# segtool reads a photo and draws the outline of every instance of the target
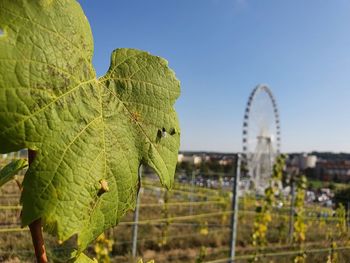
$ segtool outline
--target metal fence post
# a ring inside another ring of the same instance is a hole
[[[292,174],[291,177],[291,202],[290,207],[289,224],[289,242],[291,243],[293,242],[294,226],[294,216],[295,194],[295,181],[294,174]]]
[[[350,203],[348,200],[347,203],[347,217],[346,215],[347,221],[347,229],[349,232],[350,228]]]
[[[193,172],[192,170],[191,181],[191,186],[190,197],[190,201],[191,203],[194,202],[194,190],[195,180],[196,172],[196,168],[194,168]],[[192,203],[189,207],[189,214],[191,215],[193,214],[193,210]]]
[[[232,203],[231,224],[231,230],[230,251],[230,258],[229,263],[234,263],[235,254],[235,250],[237,231],[238,210],[239,194],[239,182],[240,178],[241,162],[241,156],[242,155],[238,154],[236,160],[236,170],[234,178],[233,186],[232,191]]]
[[[134,222],[132,236],[132,257],[135,259],[137,255],[137,242],[138,228],[139,214],[140,198],[142,191],[141,185],[142,169],[142,165],[140,165],[138,172],[138,179],[139,177],[140,187],[139,192],[137,196],[136,203],[136,205],[134,213]]]

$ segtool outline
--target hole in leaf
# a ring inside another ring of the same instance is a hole
[[[172,128],[169,133],[171,136],[172,136],[176,134],[176,129],[174,128]]]
[[[165,128],[163,126],[163,128],[158,130],[157,133],[157,135],[156,142],[159,143],[161,139],[166,137],[167,133]]]
[[[108,192],[109,190],[108,182],[104,179],[103,179],[99,181],[100,185],[100,188],[97,195],[100,197],[103,193]]]
[[[167,136],[167,133],[165,128],[163,126],[161,133],[161,137],[163,137],[163,138]]]
[[[0,28],[0,37],[4,36],[5,35],[4,30]]]
[[[161,138],[162,138],[162,132],[163,131],[159,130],[157,132],[156,142],[159,143]]]

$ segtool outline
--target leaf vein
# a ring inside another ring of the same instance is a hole
[[[56,167],[53,172],[53,176],[46,186],[40,193],[38,197],[39,198],[40,198],[47,188],[52,182],[56,176],[57,175],[57,171],[60,166],[62,163],[66,154],[66,153],[70,148],[79,138],[87,129],[89,127],[97,120],[100,119],[100,116],[98,116],[85,125],[83,129],[79,131],[77,135],[73,138],[73,140],[69,142],[69,143],[65,148],[63,152],[59,161],[58,162]]]
[[[65,37],[57,32],[54,31],[46,27],[39,23],[34,21],[31,19],[17,14],[10,10],[5,8],[2,5],[1,9],[11,15],[15,17],[19,18],[23,20],[26,20],[34,25],[38,26],[38,27],[54,36],[56,36],[61,39],[70,44],[77,50],[80,52],[81,52],[81,48],[77,46],[72,42],[70,41]],[[85,57],[84,56],[84,60],[90,64],[87,58]]]
[[[49,103],[47,104],[43,107],[34,112],[25,118],[21,120],[15,124],[3,130],[0,134],[1,135],[5,134],[7,131],[30,119],[41,112],[45,110],[52,105],[58,101],[62,98],[71,93],[83,85],[87,84],[96,80],[95,78],[84,82],[83,82],[76,86],[71,89],[65,93],[57,97]]]

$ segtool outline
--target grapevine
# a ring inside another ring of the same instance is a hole
[[[329,254],[327,258],[327,263],[338,263],[338,255],[336,251],[337,245],[335,241],[332,241],[331,243],[330,250]]]
[[[209,232],[208,221],[200,220],[199,230],[199,234],[204,237],[207,236],[208,236]],[[195,261],[196,263],[200,263],[204,262],[204,260],[207,254],[207,250],[206,246],[202,245],[200,248],[199,254]]]
[[[268,224],[272,221],[272,214],[271,216],[272,209],[275,204],[275,196],[278,192],[280,183],[282,179],[283,171],[285,164],[285,157],[286,156],[282,155],[277,158],[273,168],[273,172],[270,183],[269,187],[265,189],[265,195],[262,201],[262,204],[258,205],[256,209],[256,213],[253,231],[252,238],[253,241],[252,244],[256,248],[254,261],[258,261],[258,255],[260,250],[259,248],[266,245],[267,243],[266,237],[268,228]]]
[[[138,263],[142,263],[145,262],[141,259],[140,259],[136,262]],[[155,263],[155,261],[153,260],[149,260],[151,261],[147,261],[146,263]]]
[[[347,229],[346,228],[346,211],[344,205],[340,202],[339,205],[335,212],[336,222],[336,231],[330,234],[331,237],[330,250],[327,260],[327,263],[338,263],[338,254],[336,250],[337,246],[337,244],[335,240],[338,240],[345,237]]]
[[[305,223],[304,217],[304,213],[305,209],[304,210],[305,191],[307,187],[307,181],[306,177],[302,175],[298,178],[296,186],[295,211],[294,233],[293,234],[293,242],[299,245],[301,252],[304,249],[303,244],[306,238],[306,234],[307,226]],[[295,257],[294,262],[297,263],[304,263],[306,259],[306,253],[302,252]]]
[[[106,238],[105,234],[101,234],[96,240],[94,247],[94,251],[96,254],[96,259],[97,259],[99,263],[111,263],[110,256],[109,256],[112,251],[113,241]]]
[[[199,255],[198,256],[195,261],[195,263],[203,263],[205,259],[205,258],[207,255],[207,248],[205,246],[201,246]]]
[[[337,222],[336,227],[337,231],[336,231],[338,234],[338,238],[342,238],[342,237],[346,236],[347,231],[346,220],[346,211],[344,205],[341,203],[339,203],[339,205],[335,212],[335,215],[337,219]]]
[[[161,212],[163,218],[167,220],[162,224],[161,231],[161,238],[158,244],[160,246],[158,247],[162,247],[165,246],[168,242],[169,229],[171,222],[171,220],[169,219],[171,216],[169,212],[168,202],[169,200],[169,192],[167,191],[164,192],[163,201],[164,201],[163,206]]]
[[[223,212],[228,211],[230,208],[231,203],[230,200],[230,193],[231,195],[233,194],[223,190],[220,190],[219,195],[218,201],[220,202],[219,206]],[[223,225],[227,224],[228,220],[228,214],[223,214],[221,217],[221,224]]]

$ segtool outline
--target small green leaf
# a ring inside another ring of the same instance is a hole
[[[4,153],[26,148],[36,151],[36,157],[25,176],[21,201],[23,205],[22,225],[27,225],[41,217],[46,231],[58,236],[59,240],[64,241],[76,234],[80,253],[88,244],[108,228],[115,226],[128,210],[134,208],[139,181],[138,169],[141,164],[149,165],[155,170],[163,184],[168,188],[172,186],[179,146],[180,130],[174,104],[180,93],[179,82],[165,60],[146,52],[133,49],[117,49],[112,54],[110,68],[105,76],[97,78],[92,64],[93,40],[89,24],[79,4],[73,0],[0,0],[0,28],[6,33],[0,40],[0,152]],[[167,136],[159,136],[159,131],[167,131]]]
[[[2,186],[14,178],[17,173],[28,166],[28,162],[26,160],[22,159],[18,159],[12,161],[0,170],[0,187]]]
[[[78,256],[70,260],[69,262],[74,263],[72,262],[77,263],[98,263],[98,262],[95,258],[93,259],[90,258],[83,253],[80,253]]]

